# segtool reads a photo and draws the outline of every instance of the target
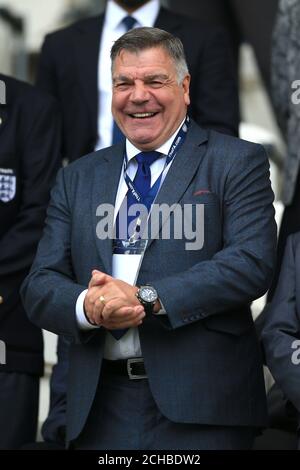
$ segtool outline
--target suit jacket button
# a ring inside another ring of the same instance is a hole
[[[1,305],[4,301],[3,297],[1,295],[0,297],[0,303]]]

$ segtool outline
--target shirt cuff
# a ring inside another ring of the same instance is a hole
[[[159,300],[162,308],[157,312],[153,314],[155,315],[167,315],[167,313],[165,309],[163,304],[159,298]]]
[[[95,329],[100,327],[97,325],[93,325],[89,323],[84,312],[84,301],[86,294],[89,290],[87,289],[83,291],[82,291],[78,297],[76,303],[76,317],[78,325],[81,330],[90,330]]]

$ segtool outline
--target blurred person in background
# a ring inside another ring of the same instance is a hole
[[[263,438],[258,443],[261,449],[295,449],[296,443],[296,431],[298,427],[298,413],[289,398],[289,394],[285,394],[285,389],[289,390],[290,385],[287,377],[291,371],[290,381],[293,382],[294,368],[287,359],[290,353],[288,342],[290,338],[291,326],[297,317],[296,301],[296,283],[298,240],[299,236],[289,238],[288,245],[287,240],[290,234],[300,231],[300,104],[299,100],[300,60],[299,52],[300,44],[300,2],[296,0],[280,0],[273,35],[272,60],[272,97],[278,123],[287,146],[287,152],[284,164],[283,191],[282,199],[285,207],[280,228],[277,250],[277,262],[274,277],[268,295],[266,307],[258,317],[255,323],[259,335],[263,335],[266,349],[267,361],[276,381],[267,393],[270,425]],[[286,346],[285,357],[277,361],[272,355],[282,354]],[[287,331],[279,331],[279,320],[288,327]]]
[[[299,307],[300,295],[298,282],[300,271],[300,232],[289,236],[287,241],[278,283],[271,303],[267,305],[265,312],[265,319],[262,337],[266,358],[266,362],[276,382],[272,392],[282,390],[283,394],[276,402],[281,405],[281,429],[289,431],[290,435],[290,444],[296,450],[296,436],[298,430],[298,449],[300,450],[299,426],[300,422],[300,311]]]
[[[24,444],[35,439],[37,427],[39,394],[39,378],[43,373],[43,343],[41,330],[32,324],[28,319],[23,308],[19,294],[20,285],[30,269],[43,228],[50,187],[61,161],[60,148],[60,120],[59,109],[53,98],[27,84],[0,74],[2,97],[0,101],[0,277],[0,340],[5,343],[6,351],[5,363],[0,365],[0,449],[17,449]]]
[[[300,104],[300,56],[299,52],[300,44],[300,2],[296,0],[280,0],[277,19],[273,35],[272,70],[272,85],[273,101],[278,122],[287,146],[287,152],[285,162],[282,200],[285,207],[279,233],[277,265],[272,285],[268,297],[268,301],[272,299],[277,283],[287,238],[291,234],[300,230]]]
[[[179,13],[186,12],[194,18],[198,18],[200,22],[213,27],[223,28],[228,34],[236,68],[236,73],[238,74],[240,51],[240,46],[244,43],[251,45],[263,80],[268,94],[270,90],[270,79],[271,73],[270,69],[271,43],[271,38],[277,11],[278,0],[251,0],[251,2],[236,0],[190,0],[186,3],[181,0],[169,0],[168,4],[170,8]]]

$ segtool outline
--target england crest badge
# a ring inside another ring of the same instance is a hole
[[[10,201],[15,197],[16,191],[16,177],[15,173],[13,169],[8,169],[0,168],[0,201],[6,203]]]

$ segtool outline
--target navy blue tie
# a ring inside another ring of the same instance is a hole
[[[135,189],[137,190],[142,199],[141,203],[147,205],[145,199],[150,190],[151,184],[151,171],[150,167],[154,161],[158,159],[162,154],[156,151],[149,152],[142,152],[136,155],[135,158],[138,164],[138,168],[135,176],[133,181]],[[129,209],[132,205],[137,204],[137,200],[133,195],[131,191],[128,191],[124,200],[121,205],[116,221],[116,238],[123,238],[118,235],[122,234],[126,234],[127,240],[133,234],[129,232],[129,226],[134,219],[136,219],[137,215],[128,216]],[[119,225],[124,221],[125,217],[120,221],[119,218],[119,212],[126,210],[126,202],[127,204],[127,219],[126,217],[127,224],[126,228]]]
[[[116,144],[125,140],[124,134],[122,132],[119,128],[115,121],[113,121],[112,143],[112,144]],[[135,18],[131,16],[125,16],[121,22],[125,27],[127,32],[128,31],[133,28],[133,27],[136,22]]]
[[[124,17],[122,21],[120,22],[125,26],[126,30],[127,31],[128,31],[133,28],[134,24],[136,23],[136,19],[133,17],[129,15],[125,17]]]
[[[135,159],[138,163],[138,168],[135,177],[133,181],[135,189],[138,191],[143,201],[148,194],[151,187],[151,171],[150,167],[153,162],[163,155],[155,151],[150,152],[142,152],[136,155]],[[126,195],[127,200],[127,212],[132,205],[138,203],[130,191],[129,190]],[[110,330],[111,334],[118,340],[126,333],[127,329],[120,329],[116,330]],[[137,216],[127,216],[127,235],[130,236],[133,234],[128,234],[128,229],[129,225]],[[116,219],[116,229],[117,239],[119,232],[119,213]],[[122,210],[122,206],[125,202],[125,199],[120,207],[120,211]],[[120,233],[124,233],[123,229]]]

